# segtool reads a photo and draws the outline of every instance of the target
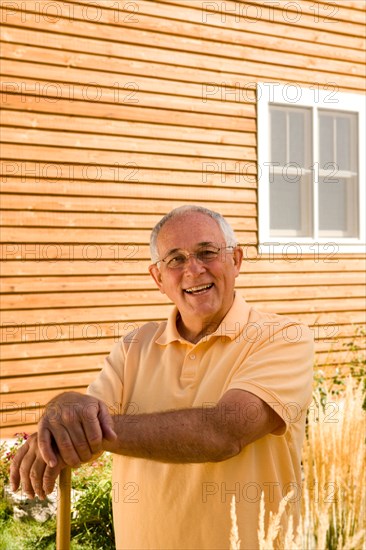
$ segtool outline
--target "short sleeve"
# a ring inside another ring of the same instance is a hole
[[[103,366],[96,379],[91,383],[87,389],[87,394],[97,398],[104,402],[109,408],[112,414],[119,414],[122,401],[123,389],[123,376],[125,360],[125,353],[123,341],[120,341],[114,345],[109,355],[104,360]]]
[[[233,374],[228,389],[243,389],[257,396],[265,402],[284,420],[286,427],[279,433],[274,432],[275,435],[283,435],[291,423],[304,418],[307,409],[311,402],[312,396],[313,365],[314,359],[314,342],[313,335],[310,329],[304,325],[293,322],[282,322],[259,324],[261,331],[260,338],[253,345],[250,351]]]

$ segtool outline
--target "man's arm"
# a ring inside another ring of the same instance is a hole
[[[266,403],[256,396],[246,391],[238,389],[230,389],[215,406],[167,411],[149,414],[109,416],[107,407],[95,398],[74,393],[64,394],[54,401],[57,406],[58,415],[45,414],[39,425],[39,446],[43,457],[49,466],[54,466],[56,457],[52,447],[53,438],[65,463],[74,466],[91,459],[92,453],[104,450],[119,454],[166,462],[181,463],[219,461],[232,457],[239,453],[244,446],[280,427],[284,422]],[[255,418],[248,414],[249,408],[256,411]]]
[[[41,498],[50,493],[59,474],[66,464],[75,466],[93,459],[105,450],[113,453],[172,463],[218,462],[237,455],[244,446],[281,427],[284,421],[260,398],[244,390],[230,389],[215,406],[177,410],[149,414],[109,416],[107,407],[95,398],[72,392],[63,394],[51,402],[52,408],[47,411],[39,425],[39,434],[33,434],[18,451],[11,465],[11,483],[14,491],[21,485],[31,499],[36,494]],[[50,460],[56,465],[50,467]]]
[[[263,401],[255,395],[240,389],[232,389],[227,392],[216,406],[186,409],[149,414],[131,415],[120,415],[113,417],[117,439],[113,441],[104,441],[103,448],[113,453],[172,463],[220,462],[238,454],[244,446],[260,438],[283,425],[283,420]]]

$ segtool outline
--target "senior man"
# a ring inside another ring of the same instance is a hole
[[[170,212],[153,229],[151,240],[152,265],[148,268],[160,291],[176,304],[167,321],[147,323],[114,346],[100,373],[88,389],[88,396],[69,391],[52,400],[39,425],[39,431],[20,449],[13,462],[11,477],[15,489],[21,483],[31,497],[35,492],[42,497],[52,489],[56,476],[65,464],[76,466],[105,450],[113,452],[113,513],[117,550],[155,550],[224,549],[229,547],[231,498],[235,496],[241,549],[258,549],[258,526],[261,493],[264,493],[267,520],[270,511],[276,512],[282,498],[292,491],[286,513],[298,518],[301,487],[300,456],[305,427],[306,410],[311,400],[313,340],[308,328],[289,318],[259,311],[248,305],[234,287],[242,262],[242,251],[229,224],[219,214],[197,206],[184,206]]]

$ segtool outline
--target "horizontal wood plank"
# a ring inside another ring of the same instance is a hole
[[[17,227],[16,233],[11,226],[3,226],[2,231],[2,237],[4,242],[20,242],[24,243],[29,242],[38,244],[45,243],[71,243],[76,242],[81,243],[86,242],[98,244],[103,243],[109,244],[114,243],[139,245],[148,243],[151,229],[136,229],[120,227],[105,229],[94,229],[91,231],[86,231],[77,227],[62,227],[62,229],[53,225],[53,218],[50,214],[48,227],[41,227],[33,226],[31,233],[28,228],[21,227]],[[239,242],[252,243],[256,243],[256,234],[254,230],[250,231],[244,231],[238,230],[236,233]],[[99,262],[97,250],[95,257],[93,256],[91,261]],[[158,215],[155,220],[156,224],[162,216]]]
[[[56,357],[61,358],[65,356],[80,356],[85,357],[91,355],[95,356],[98,355],[98,364],[109,354],[114,344],[118,343],[118,337],[108,338],[87,339],[82,339],[69,341],[66,346],[64,340],[19,343],[11,344],[2,344],[1,349],[2,362],[1,376],[21,376],[28,373],[29,374],[38,370],[37,363],[32,363],[35,369],[28,368],[27,364],[29,359],[34,359]],[[59,370],[63,371],[62,361],[53,366],[51,362],[51,372]],[[16,369],[12,367],[14,361],[16,361],[17,367]],[[90,369],[90,363],[83,363]]]
[[[260,0],[238,0],[237,5],[236,2],[229,0],[225,6],[221,8],[221,13],[229,14],[236,19],[243,18],[247,19],[252,15],[257,20],[260,18],[267,19],[271,21],[274,19],[274,11],[284,21],[291,22],[289,14],[294,13],[299,20],[300,26],[303,16],[312,16],[304,18],[305,22],[316,21],[316,15],[324,23],[331,23],[343,21],[348,22],[351,20],[355,23],[363,24],[364,20],[362,10],[350,13],[347,0],[337,4],[333,3],[329,4],[323,1],[321,2],[316,1],[317,9],[315,9],[315,2],[304,0],[299,5],[292,3],[288,3],[284,1],[273,3],[270,11],[270,4],[266,5]],[[202,8],[210,10],[214,13],[219,11],[216,6],[204,5],[202,6],[199,0],[192,0],[189,5],[197,9]],[[159,0],[163,3],[171,5],[180,5],[185,7],[188,5],[182,0]],[[81,0],[81,3],[86,4],[88,0]],[[110,0],[109,7],[114,6]],[[99,5],[105,5],[100,0]],[[250,9],[247,8],[250,3]],[[70,2],[74,0],[66,0]]]
[[[158,140],[154,138],[147,139],[116,136],[91,134],[75,132],[68,132],[34,129],[14,128],[3,125],[1,138],[3,142],[12,143],[25,143],[29,145],[45,146],[50,145],[84,150],[89,149],[122,152],[150,153],[162,155],[172,155],[216,158],[241,160],[243,158],[255,159],[255,141],[251,139],[251,146],[239,146],[230,145],[229,147],[218,144],[204,144],[181,142],[177,148],[177,143],[169,141]]]
[[[2,376],[19,376],[33,371],[28,366],[28,360],[33,359],[50,357],[77,356],[102,355],[103,357],[108,355],[113,347],[119,340],[118,336],[112,337],[93,337],[91,328],[89,335],[85,333],[82,339],[69,339],[67,343],[63,339],[19,342],[2,344],[0,350],[3,363],[1,372]],[[327,324],[322,326],[318,325],[311,327],[316,343],[316,351],[347,350],[352,339],[353,344],[362,349],[364,345],[364,339],[361,332],[366,330],[365,324],[345,325],[337,327]],[[17,369],[12,368],[13,360],[17,362]],[[55,367],[51,364],[52,373]]]
[[[79,101],[84,101],[92,104],[99,103],[119,105],[137,109],[163,109],[167,111],[177,111],[216,114],[219,110],[222,115],[235,117],[244,116],[251,113],[253,107],[251,103],[243,101],[226,101],[221,99],[220,94],[216,98],[212,97],[210,101],[205,98],[203,86],[197,86],[196,95],[192,96],[183,93],[179,95],[169,94],[169,87],[164,87],[158,94],[154,89],[152,92],[144,90],[138,80],[127,78],[116,81],[116,76],[102,79],[92,70],[84,76],[76,71],[68,73],[69,80],[60,79],[60,67],[41,64],[36,64],[7,59],[2,56],[1,63],[3,78],[1,88],[3,92],[17,92],[23,95],[31,94],[37,97],[47,98],[51,102],[56,103],[61,99],[65,99],[70,102]],[[90,81],[94,75],[94,81]]]
[[[64,384],[68,387],[73,384],[75,379],[84,385],[93,381],[100,369],[102,356],[84,356],[80,357],[63,357],[61,361],[57,358],[28,360],[24,361],[14,362],[14,372],[18,372],[19,376],[13,377],[3,377],[0,381],[0,388],[3,395],[7,395],[11,398],[11,394],[22,391],[24,384],[23,377],[27,378],[32,377],[32,382],[34,389],[40,390],[44,390],[50,387],[59,387],[61,392]],[[324,351],[317,351],[315,366],[330,365],[348,364],[356,358],[353,352],[341,348]],[[88,371],[86,365],[90,365],[95,360],[96,368]],[[358,353],[358,357],[365,357],[365,349],[360,349]],[[25,366],[29,369],[24,371]]]
[[[84,51],[84,55],[59,50],[55,48],[56,36],[58,41],[57,48],[64,47],[67,51],[70,46],[70,38],[64,35],[51,35],[49,41],[45,43],[44,34],[7,27],[3,35],[2,57],[10,59],[26,60],[31,59],[35,62],[63,65],[69,64],[68,81],[74,81],[73,73],[80,82],[89,82],[94,80],[72,68],[74,66],[97,71],[99,85],[106,83],[113,86],[116,82],[116,76],[101,70],[107,60],[109,71],[119,73],[118,80],[123,90],[123,80],[121,72],[116,70],[117,59],[130,56],[136,59],[135,48],[148,48],[147,51],[155,52],[158,60],[162,63],[161,54],[156,52],[156,47],[163,48],[166,52],[175,51],[177,65],[186,64],[185,58],[180,61],[180,57],[185,51],[199,56],[200,61],[206,55],[213,56],[217,59],[233,59],[280,65],[287,67],[307,68],[311,70],[325,70],[321,65],[323,58],[319,58],[317,49],[313,47],[310,55],[306,55],[306,46],[298,50],[290,49],[284,52],[283,47],[278,49],[275,57],[270,49],[259,48],[251,45],[233,45],[227,44],[223,50],[221,42],[197,42],[196,48],[192,48],[192,41],[189,41],[190,47],[185,46],[187,42],[173,35],[168,37],[157,34],[144,35],[140,32],[133,31],[126,29],[124,33],[124,44],[113,44],[109,46],[109,57],[104,56],[100,49],[100,45],[96,45],[96,52],[93,48],[94,40],[86,47],[85,41],[79,38],[73,40],[73,49]],[[326,72],[345,74],[348,70],[354,75],[362,76],[362,70],[363,60],[359,52],[354,54],[355,61],[344,61],[334,56],[334,52],[328,51]],[[139,88],[151,91],[162,91],[162,84],[141,76],[141,80],[134,80]],[[196,91],[191,83],[179,93],[185,95],[202,96],[202,91]],[[178,89],[173,81],[166,82],[167,93],[177,93]],[[224,93],[221,98],[231,101],[235,98],[235,94]],[[249,88],[248,99],[254,100],[253,90]],[[54,68],[50,67],[51,71],[48,78],[52,79]],[[215,95],[210,95],[211,99],[215,99]]]
[[[68,373],[67,377],[61,374],[50,375],[40,380],[37,388],[37,377],[32,377],[34,380],[35,392],[33,389],[28,392],[19,391],[11,392],[2,392],[1,405],[5,408],[9,408],[3,406],[9,403],[21,403],[26,407],[37,406],[37,404],[43,404],[47,403],[50,392],[50,388],[58,388],[58,391],[53,391],[52,395],[56,395],[62,391],[70,390],[72,388],[84,388],[95,379],[96,373],[98,371],[88,371],[84,373]],[[4,382],[2,387],[5,388]]]
[[[13,161],[39,161],[53,163],[57,164],[66,162],[108,166],[115,167],[116,159],[122,164],[130,163],[130,166],[134,166],[148,168],[184,170],[184,167],[189,163],[190,169],[202,173],[203,167],[210,164],[216,167],[217,163],[224,160],[205,156],[198,157],[186,155],[168,155],[134,152],[124,152],[117,156],[115,151],[105,151],[96,149],[78,148],[80,149],[44,146],[36,145],[25,145],[13,143],[7,143],[3,142],[1,146],[3,158]],[[243,148],[244,154],[238,160],[225,159],[225,165],[227,171],[242,173],[246,170],[247,164],[256,160],[255,148]]]
[[[73,373],[78,373],[82,376],[94,376],[102,368],[104,359],[108,355],[114,344],[109,338],[107,341],[101,340],[94,342],[78,341],[69,344],[69,351],[74,351],[75,355],[67,355],[63,353],[58,356],[29,358],[14,360],[3,361],[2,365],[0,387],[3,394],[21,391],[24,386],[23,377],[34,377],[34,385],[39,389],[46,389],[52,375],[67,374],[66,378]],[[316,342],[317,360],[325,364],[335,364],[339,361],[345,363],[365,356],[365,340],[360,338],[353,342],[358,348],[357,352],[347,349],[347,343],[345,339],[338,338],[335,342]],[[76,355],[77,351],[81,351],[84,347],[85,353],[81,355]],[[58,348],[62,348],[59,343]],[[38,346],[42,344],[32,344]]]
[[[164,304],[170,303],[167,297],[156,289],[150,290],[95,292],[61,293],[25,294],[12,294],[0,295],[0,302],[2,310],[28,310],[40,308],[56,308],[81,307],[86,304],[95,307],[103,307],[118,304],[122,306],[144,302],[146,305],[159,303]],[[334,302],[348,298],[355,298],[366,299],[366,289],[364,285],[336,286],[323,286],[313,287],[299,286],[291,288],[281,287],[275,289],[271,288],[244,288],[237,284],[237,289],[245,298],[249,302],[270,302],[283,300],[287,302],[308,299],[310,307],[314,299],[320,302],[326,299],[333,298]]]
[[[24,194],[49,195],[53,201],[55,195],[71,197],[82,197],[86,200],[90,197],[98,197],[102,208],[113,198],[117,205],[122,198],[141,200],[155,199],[159,200],[170,199],[185,202],[207,199],[208,189],[212,201],[227,202],[230,198],[233,203],[255,202],[256,176],[249,174],[249,167],[255,166],[248,162],[248,173],[244,176],[238,169],[237,174],[225,173],[226,163],[208,163],[206,172],[204,165],[201,175],[190,171],[176,171],[144,169],[136,165],[128,165],[118,164],[114,167],[89,165],[71,165],[23,162],[17,161],[1,161],[0,168],[2,175],[2,188],[4,193],[14,193],[20,196]],[[84,176],[84,180],[79,179]]]
[[[181,70],[186,67],[194,71],[198,64],[203,71],[207,71],[204,90],[206,96],[209,92],[217,90],[214,86],[229,86],[237,89],[232,96],[246,99],[246,89],[252,89],[256,82],[266,80],[288,82],[285,65],[264,64],[260,62],[241,60],[212,58],[204,55],[176,52]],[[294,67],[288,72],[291,81],[303,85],[311,86],[315,82],[324,86],[333,84],[337,89],[341,88],[358,91],[364,91],[365,85],[362,69],[358,64],[346,64],[342,73],[325,70],[313,60],[310,65],[315,65],[313,69]],[[26,63],[2,58],[2,72],[8,85],[6,89],[10,91],[9,82],[18,86],[14,89],[27,93],[27,89],[36,90],[36,94],[48,97],[60,98],[60,88],[47,82],[47,72],[42,64],[38,81],[42,80],[41,94],[38,90],[37,81],[29,82],[28,86],[24,86],[24,82],[16,79],[21,74],[23,65],[26,73],[24,78],[28,77],[30,68]],[[141,52],[141,47],[137,45],[134,51],[132,45],[129,49],[129,54],[141,62],[141,71],[137,74],[145,74],[151,77],[159,71],[168,78],[168,64],[171,59],[171,53],[160,49],[152,53],[150,48]],[[57,82],[60,86],[64,83],[67,93],[66,97],[70,100],[70,95],[73,90],[75,99],[85,99],[85,94],[92,98],[101,95],[100,90],[95,90],[99,85],[97,78],[96,82],[97,86],[92,85],[86,91],[84,86],[70,85],[59,78]],[[123,78],[121,83],[122,93],[117,95],[119,100],[132,101],[135,97],[136,86],[132,78],[132,93],[122,89],[129,83]],[[141,104],[146,107],[151,106],[153,100],[159,101],[159,95],[156,99],[151,94],[140,92],[136,92],[145,101]],[[110,91],[106,88],[104,94],[105,102],[115,103],[115,90]],[[169,101],[176,105],[177,109],[186,110],[179,101],[178,96],[170,95]],[[201,113],[210,108],[212,102],[204,102],[195,97],[191,99],[201,103]],[[126,70],[126,61],[122,63],[114,63],[116,72]],[[179,72],[178,67],[171,71],[171,77],[179,78]],[[229,108],[236,106],[234,102],[222,101]],[[350,75],[346,74],[348,68]]]
[[[77,292],[143,291],[155,289],[155,283],[147,272],[143,274],[131,276],[111,275],[96,276],[91,275],[47,276],[42,275],[36,276],[10,276],[0,278],[1,293],[17,296],[17,294],[24,295],[26,300],[28,293],[52,293]],[[365,276],[363,271],[333,272],[330,277],[328,272],[319,272],[298,274],[288,273],[256,273],[254,278],[244,267],[244,271],[240,274],[236,281],[236,286],[245,290],[254,288],[258,289],[267,288],[275,294],[279,288],[285,287],[290,291],[305,288],[314,290],[314,296],[318,291],[318,287],[344,286],[345,291],[353,285],[364,285]],[[12,250],[10,255],[20,254],[20,245],[18,251]],[[125,255],[134,249],[125,249]]]
[[[166,193],[165,197],[150,196],[130,198],[123,196],[110,198],[103,196],[97,198],[86,196],[49,196],[45,194],[10,194],[3,192],[1,202],[4,216],[17,216],[19,211],[26,213],[51,211],[55,212],[70,213],[70,219],[74,218],[73,213],[116,213],[133,214],[137,220],[153,213],[163,215],[181,204],[176,198],[168,197],[170,188],[165,188]],[[220,212],[225,216],[244,216],[249,217],[256,216],[257,210],[255,204],[243,202],[247,199],[253,200],[255,193],[243,191],[242,193],[221,193],[222,200],[219,201],[219,205],[215,203],[214,196],[210,194],[210,198],[208,202],[206,193],[205,200],[199,201],[208,208],[214,209],[220,207]],[[149,189],[152,193],[157,188],[153,186]],[[149,188],[144,188],[148,195]],[[84,188],[87,192],[88,188],[85,184]],[[124,220],[127,225],[129,220]],[[20,224],[22,219],[17,220]],[[102,188],[100,193],[104,193]]]
[[[32,377],[32,390],[43,390],[52,387],[57,387],[62,388],[64,385],[69,386],[74,384],[75,379],[79,385],[84,385],[92,381],[101,368],[101,363],[103,359],[103,354],[97,355],[77,356],[57,358],[58,357],[32,359],[25,361],[12,361],[14,367],[13,372],[13,376],[7,376],[2,373],[0,383],[1,393],[5,394],[9,394],[22,391],[24,388],[24,382],[23,377]],[[24,363],[28,364],[29,369],[27,373],[23,372]],[[7,365],[5,361],[4,367],[7,371]]]
[[[117,241],[110,240],[107,244],[108,247],[115,242],[132,246],[126,249],[127,256],[119,257],[115,251],[114,261],[98,260],[101,252],[96,251],[94,257],[89,250],[89,255],[85,260],[61,261],[40,261],[44,250],[39,256],[36,245],[27,250],[27,261],[18,261],[10,260],[3,263],[2,270],[2,277],[22,276],[57,276],[114,275],[121,272],[121,267],[129,273],[147,274],[149,265],[147,244],[149,232],[141,233],[141,239],[146,235],[145,247],[134,246],[139,244],[135,239],[121,238]],[[298,255],[293,258],[289,255],[281,254],[270,257],[260,253],[254,256],[256,249],[255,245],[245,245],[244,259],[241,271],[249,275],[258,274],[269,274],[273,275],[285,273],[292,274],[304,274],[304,277],[312,273],[316,275],[323,273],[331,274],[338,273],[347,275],[351,272],[357,272],[364,273],[364,267],[365,261],[364,256],[336,254],[332,255],[315,257],[311,254]],[[49,239],[48,242],[54,243],[67,241]],[[70,241],[72,243],[79,242],[75,239]],[[138,259],[141,251],[142,260]],[[20,249],[25,260],[24,252]],[[94,240],[90,243],[98,244]],[[83,232],[85,243],[85,233]],[[245,251],[249,250],[251,254]]]
[[[272,32],[268,32],[269,28],[257,20],[255,27],[248,25],[240,29],[195,24],[180,20],[175,20],[173,29],[169,20],[141,15],[137,30],[130,25],[123,25],[123,40],[115,35],[115,27],[108,25],[99,25],[90,21],[77,22],[73,21],[71,27],[69,21],[61,19],[52,25],[52,33],[48,22],[39,18],[37,26],[32,26],[20,12],[14,11],[4,22],[2,37],[4,41],[67,51],[91,52],[96,55],[107,55],[121,58],[121,44],[133,43],[143,45],[160,44],[168,49],[196,52],[204,52],[211,55],[243,58],[246,50],[251,47],[262,53],[273,52],[292,52],[297,49],[303,55],[354,62],[363,63],[362,51],[365,46],[365,40],[357,35],[349,36],[336,32],[338,43],[335,43],[334,33],[320,32],[318,28],[308,29],[294,29],[289,25],[280,25],[272,20]],[[99,40],[95,39],[94,31],[98,29]],[[353,17],[353,11],[348,17]],[[316,16],[314,12],[314,24]]]
[[[28,326],[24,320],[21,324],[3,323],[0,327],[0,342],[7,345],[16,343],[66,341],[64,342],[86,339],[91,342],[103,338],[120,338],[125,336],[138,328],[142,323],[152,321],[165,321],[171,308],[163,310],[160,305],[158,308],[149,307],[150,320],[146,312],[140,313],[134,308],[129,319],[125,315],[116,321],[61,324],[42,324],[41,320],[36,324]],[[313,328],[315,337],[319,339],[327,339],[331,340],[339,337],[343,334],[353,336],[354,328],[365,323],[365,316],[362,310],[357,311],[303,312],[292,314],[291,317]],[[256,303],[257,309],[261,310],[265,309],[261,303]],[[271,311],[276,313],[274,306]],[[123,313],[126,313],[126,307]]]
[[[98,230],[107,226],[111,229],[117,229],[124,231],[127,229],[146,229],[150,230],[159,220],[159,215],[139,215],[127,213],[120,214],[106,213],[88,213],[48,211],[2,211],[0,215],[0,225],[8,227],[14,226],[18,228],[31,227],[58,227],[62,228],[66,227],[83,228],[94,230]],[[237,231],[251,231],[255,232],[257,229],[257,220],[253,217],[234,217],[228,217],[228,220]],[[59,251],[55,251],[56,256]]]
[[[142,73],[131,73],[132,64],[127,64],[122,54],[127,49],[121,49],[121,45],[116,44],[116,55],[112,57],[94,53],[93,45],[96,44],[96,51],[100,50],[100,41],[88,40],[81,41],[81,46],[85,52],[82,56],[78,53],[65,52],[70,45],[70,37],[61,35],[48,35],[46,42],[44,33],[36,33],[15,28],[6,27],[2,36],[1,49],[1,55],[3,59],[15,61],[13,68],[6,64],[3,73],[7,75],[19,75],[20,70],[25,77],[55,82],[60,81],[60,66],[67,66],[67,73],[63,74],[64,82],[83,85],[84,99],[93,98],[93,90],[97,87],[110,88],[113,92],[113,100],[128,103],[143,103],[143,96],[139,97],[140,92],[205,99],[205,103],[221,101],[238,103],[239,92],[234,86],[231,94],[224,82],[218,85],[218,90],[213,90],[209,87],[205,96],[203,86],[206,82],[184,82],[184,87],[180,81],[169,78],[161,79],[146,76]],[[248,86],[240,97],[240,101],[253,103],[256,98],[255,86]],[[69,88],[69,99],[74,98],[74,88]],[[74,47],[81,39],[76,36],[73,40]],[[358,74],[358,69],[355,65],[355,74]],[[34,46],[38,41],[42,46]],[[344,71],[349,64],[342,66]],[[61,48],[64,44],[62,50],[52,48]],[[108,71],[103,69],[108,66]],[[102,91],[102,95],[107,93]]]
[[[194,112],[149,108],[139,108],[135,105],[86,101],[82,99],[70,101],[67,97],[62,98],[62,88],[61,97],[56,97],[61,92],[55,87],[37,88],[37,82],[26,81],[20,77],[12,77],[8,79],[4,78],[1,87],[0,102],[1,108],[11,108],[15,103],[19,109],[19,103],[23,103],[23,109],[32,111],[62,114],[73,116],[88,117],[92,114],[96,118],[102,118],[108,120],[126,121],[153,124],[173,125],[187,127],[234,131],[251,131],[254,127],[255,108],[248,104],[241,104],[241,117],[222,116],[219,111],[215,114],[209,114],[202,112]]]
[[[102,8],[89,17],[80,4],[87,4],[89,0],[82,0],[76,4],[69,0],[65,0],[69,6],[69,10],[65,7],[63,13],[54,13],[52,24],[55,33],[59,30],[61,20],[67,21],[70,25],[79,25],[79,20],[86,24],[97,15],[99,29],[109,23],[122,25],[128,28],[143,27],[144,23],[153,19],[159,19],[155,23],[157,29],[161,29],[164,23],[171,29],[172,25],[182,21],[195,24],[197,28],[202,27],[209,31],[224,27],[231,31],[246,30],[251,23],[256,25],[255,29],[257,33],[269,34],[269,26],[274,27],[279,36],[287,36],[296,37],[301,30],[311,41],[311,32],[318,28],[323,40],[334,40],[335,22],[332,18],[319,17],[319,21],[315,22],[315,14],[302,14],[299,22],[284,19],[282,10],[274,10],[269,6],[263,6],[264,10],[250,9],[245,9],[245,17],[238,17],[237,10],[240,6],[234,2],[225,3],[224,12],[227,8],[226,18],[222,17],[219,9],[213,17],[206,17],[200,0],[193,0],[189,5],[183,0],[172,5],[165,4],[158,2],[139,1],[137,15],[133,9],[124,9],[124,2],[121,10],[116,9],[116,3],[112,0],[103,1]],[[44,24],[45,17],[36,17],[47,4],[47,0],[37,1],[29,0],[24,8],[24,23],[34,28]],[[362,25],[352,24],[349,17],[342,33],[348,38],[352,36],[363,36],[364,32]],[[354,41],[342,39],[341,44],[353,46]],[[177,7],[180,3],[179,17],[177,17]],[[107,11],[106,6],[115,8]],[[276,19],[272,14],[277,14]],[[39,6],[36,10],[36,2]],[[7,22],[11,22],[10,16]],[[190,36],[196,36],[193,32]],[[34,16],[29,15],[33,12]]]
[[[159,140],[174,143],[176,147],[182,142],[197,143],[211,143],[229,146],[234,145],[256,146],[255,132],[256,126],[255,121],[248,119],[248,132],[235,132],[220,130],[177,126],[165,124],[164,125],[124,121],[110,120],[106,127],[105,118],[78,117],[49,113],[45,114],[34,111],[30,112],[21,110],[22,102],[19,95],[8,95],[6,105],[6,109],[2,109],[1,118],[2,125],[44,129],[75,132],[75,129],[90,134],[98,134],[138,138],[144,138],[146,142]],[[37,109],[38,105],[35,103],[33,108]]]
[[[164,304],[150,303],[147,311],[145,306],[121,303],[110,306],[95,307],[91,304],[83,307],[50,309],[12,310],[2,312],[2,321],[3,325],[18,326],[24,324],[32,326],[39,324],[58,325],[88,323],[123,322],[132,319],[153,320],[156,315],[166,318],[171,308],[170,304]],[[323,313],[358,311],[364,311],[364,300],[360,298],[347,297],[342,300],[334,300],[327,298],[323,300],[316,299],[312,301],[299,299],[287,302],[281,301],[261,302],[261,308],[265,311],[270,311],[282,314],[296,316],[304,311],[308,312]]]

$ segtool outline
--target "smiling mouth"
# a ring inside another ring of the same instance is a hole
[[[210,289],[214,286],[213,283],[208,283],[210,284],[201,285],[189,288],[190,289],[184,289],[184,292],[192,295],[199,294],[200,294]]]

